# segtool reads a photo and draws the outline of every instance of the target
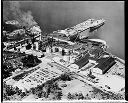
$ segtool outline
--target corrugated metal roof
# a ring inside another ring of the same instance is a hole
[[[89,61],[89,54],[86,54],[84,57],[74,62],[76,63],[73,64],[77,64],[79,67],[80,68],[81,68],[86,65]]]
[[[103,74],[106,72],[116,63],[114,58],[112,57],[110,57],[108,58],[102,62],[95,66],[97,67],[103,71]]]

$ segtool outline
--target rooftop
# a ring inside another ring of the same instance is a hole
[[[101,61],[103,62],[98,64],[94,67],[97,67],[103,71],[103,74],[111,68],[109,67],[111,67],[116,63],[114,58],[110,57],[106,59],[101,59],[105,61]]]
[[[81,58],[73,63],[76,64],[80,67],[78,68],[81,68],[86,65],[89,61],[89,54],[87,54],[82,58]]]

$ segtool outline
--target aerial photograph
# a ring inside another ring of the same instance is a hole
[[[68,101],[66,102],[75,101],[108,101],[110,100],[115,101],[119,100],[121,101],[125,101],[125,68],[124,25],[124,1],[98,1],[33,1],[10,1],[2,1],[2,12],[1,49],[2,55],[1,59],[2,63],[1,71],[2,81],[1,79],[2,84],[1,88],[2,92],[2,102],[15,101],[27,102],[60,101]]]

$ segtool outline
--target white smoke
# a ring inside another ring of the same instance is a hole
[[[26,12],[22,10],[21,9],[19,1],[9,1],[8,4],[7,8],[9,9],[5,9],[3,8],[4,17],[3,15],[4,20],[6,20],[10,18],[9,16],[13,17],[10,19],[14,18],[13,19],[18,21],[21,25],[26,27],[30,27],[37,24],[34,20],[33,16],[32,15],[31,11],[28,11]]]

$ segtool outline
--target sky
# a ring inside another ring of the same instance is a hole
[[[3,20],[9,20],[13,19],[18,18],[16,13],[22,13],[18,15],[25,15],[24,20],[26,22],[33,20],[40,26],[43,32],[45,32],[49,33],[53,31],[67,28],[73,26],[82,22],[90,18],[99,19],[103,18],[104,19],[106,20],[104,26],[100,28],[98,32],[96,33],[96,37],[102,39],[106,41],[109,46],[108,52],[109,51],[113,54],[123,59],[125,59],[125,55],[124,38],[125,38],[124,31],[124,2],[122,1],[96,1],[49,1],[19,1],[13,5],[11,5],[4,1],[3,6]],[[28,17],[32,19],[30,20],[25,18],[27,18]],[[19,10],[20,12],[17,11]],[[11,6],[11,10],[10,8]],[[13,14],[12,12],[13,10]]]

